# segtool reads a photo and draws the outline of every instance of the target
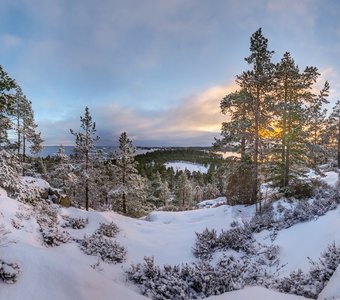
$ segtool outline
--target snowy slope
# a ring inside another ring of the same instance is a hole
[[[282,275],[286,275],[291,271],[299,268],[308,272],[310,265],[307,258],[308,257],[316,261],[320,255],[326,248],[330,244],[334,242],[340,243],[340,207],[335,210],[331,211],[324,215],[313,221],[297,224],[289,228],[280,231],[274,243],[280,247],[280,257],[281,263],[288,263],[282,270],[283,271]],[[269,233],[268,231],[264,231],[256,235],[257,240],[262,243],[270,244]]]
[[[44,247],[38,224],[33,216],[20,221],[23,227],[16,230],[11,224],[11,219],[17,219],[18,214],[28,215],[33,214],[33,208],[8,198],[5,191],[0,188],[0,220],[11,232],[9,239],[16,242],[0,249],[0,257],[6,261],[19,263],[21,270],[21,274],[17,282],[12,285],[1,283],[0,294],[0,300],[4,299],[21,300],[24,296],[26,300],[63,299],[112,299],[137,300],[146,298],[140,295],[137,287],[127,282],[124,273],[131,263],[137,263],[142,261],[144,256],[154,256],[156,264],[179,264],[183,262],[192,262],[196,260],[192,253],[192,248],[195,242],[195,232],[202,232],[206,227],[215,228],[218,232],[222,229],[228,229],[232,220],[249,220],[255,212],[254,206],[221,206],[214,208],[180,212],[152,212],[146,220],[128,218],[112,212],[83,211],[73,208],[58,208],[59,220],[61,215],[67,216],[88,218],[89,222],[85,229],[78,230],[66,228],[73,238],[80,239],[86,234],[91,234],[103,223],[115,222],[121,230],[116,239],[128,249],[126,263],[114,265],[101,262],[98,268],[90,267],[98,262],[98,257],[85,255],[74,242],[55,247]],[[315,259],[333,240],[340,241],[340,233],[336,231],[340,224],[340,209],[328,213],[317,220],[296,225],[279,233],[275,242],[280,246],[282,263],[287,262],[284,273],[299,268],[308,269],[307,255]],[[259,287],[250,287],[246,289],[208,298],[217,300],[260,299],[280,299],[284,300],[305,298],[275,292]],[[258,241],[270,243],[266,237],[269,232],[264,232],[256,236]],[[301,241],[308,233],[309,237],[307,241]]]
[[[340,266],[339,266],[326,286],[319,296],[318,299],[319,300],[339,300],[340,298]]]
[[[260,287],[247,287],[241,290],[229,292],[221,295],[208,297],[207,300],[250,300],[254,299],[265,300],[298,300],[307,299],[307,298],[299,296],[291,295],[280,293],[273,291]]]

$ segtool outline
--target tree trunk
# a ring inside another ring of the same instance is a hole
[[[86,211],[90,210],[89,209],[89,190],[88,179],[86,179],[85,187],[85,191],[86,207]]]
[[[85,192],[86,208],[87,212],[89,209],[89,190],[88,175],[88,171],[89,155],[88,150],[86,150],[85,153],[85,165],[86,177]]]
[[[122,196],[123,206],[123,213],[126,214],[127,213],[126,202],[126,196],[124,192],[123,192]]]
[[[287,159],[289,155],[287,155],[286,151],[288,147],[287,146],[287,96],[287,77],[286,75],[284,86],[284,109],[283,114],[282,135],[282,164],[284,169],[283,170],[283,177],[281,178],[282,182],[282,187],[284,187],[288,186],[288,179],[287,181],[288,176],[289,168],[287,169],[288,164],[287,163]]]
[[[260,105],[259,101],[260,94],[259,87],[257,87],[257,96],[255,102],[255,131],[254,129],[255,135],[254,147],[253,162],[253,181],[252,202],[256,204],[256,210],[259,210],[261,213],[261,203],[259,207],[258,206],[258,162],[259,142],[259,107]]]
[[[18,158],[20,155],[21,142],[21,138],[20,121],[20,114],[19,103],[17,103],[17,148],[18,152],[17,150]]]
[[[286,149],[285,166],[285,176],[284,180],[285,184],[284,187],[287,187],[289,184],[290,163],[290,150],[291,146],[290,143],[290,139],[289,139],[287,140],[286,141]],[[291,133],[291,121],[292,123],[291,116],[291,112],[289,112],[288,115],[288,133],[289,137]]]
[[[125,192],[123,191],[122,197],[123,213],[125,214],[127,213],[126,198]],[[125,190],[126,174],[126,170],[124,165],[123,169],[122,180],[123,187]]]
[[[338,128],[338,132],[337,147],[337,152],[338,156],[337,154],[338,169],[340,169],[340,117],[339,119]]]

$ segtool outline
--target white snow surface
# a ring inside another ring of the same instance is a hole
[[[318,179],[322,181],[332,187],[334,187],[337,185],[339,178],[339,173],[332,171],[324,172],[322,173],[326,176],[321,176],[315,173],[315,171],[311,170],[309,170],[306,174],[307,177],[312,179],[313,178]]]
[[[318,300],[340,300],[340,266],[339,266],[328,283],[324,289],[320,294],[318,298]]]
[[[209,200],[205,200],[197,204],[198,207],[201,208],[211,208],[219,206],[227,203],[227,201],[226,197],[220,197],[218,198]]]
[[[213,208],[179,212],[152,212],[145,220],[128,218],[112,212],[84,211],[74,208],[58,208],[59,220],[61,215],[66,216],[88,218],[89,224],[82,230],[66,229],[73,238],[80,239],[86,234],[91,234],[103,223],[115,222],[121,230],[117,238],[118,242],[128,249],[126,263],[114,265],[101,262],[100,269],[95,269],[90,266],[98,262],[98,257],[85,255],[74,242],[55,247],[45,247],[34,214],[34,208],[9,198],[4,190],[0,188],[0,220],[11,232],[8,239],[16,242],[0,248],[0,257],[8,262],[16,262],[20,265],[21,273],[17,282],[11,285],[0,282],[0,299],[22,300],[39,300],[108,299],[137,300],[146,298],[140,294],[137,287],[127,282],[124,273],[131,263],[142,262],[144,256],[154,256],[156,264],[177,264],[197,261],[191,252],[195,242],[195,232],[201,232],[206,228],[215,228],[218,232],[229,229],[232,221],[249,220],[255,212],[255,206],[232,206],[224,205]],[[330,212],[314,221],[298,224],[288,229],[280,231],[274,243],[280,246],[281,263],[288,263],[282,272],[286,274],[298,268],[309,270],[308,256],[316,260],[322,251],[333,241],[340,242],[340,208]],[[271,299],[288,300],[305,298],[279,293],[258,287],[248,287],[242,290],[208,298],[212,300],[229,300],[250,299],[259,300]],[[17,213],[31,213],[31,218],[19,220],[23,226],[20,230],[12,227],[12,220],[18,220]],[[270,243],[267,231],[255,235],[259,242]],[[332,294],[337,285],[330,282],[328,292]]]
[[[195,171],[197,172],[206,173],[208,172],[208,168],[210,168],[203,165],[189,162],[185,161],[177,161],[175,162],[167,162],[164,164],[166,168],[171,168],[171,166],[174,170],[175,171],[183,171],[187,170],[191,172],[191,173]]]
[[[280,259],[283,264],[288,263],[282,270],[282,276],[287,275],[294,270],[301,269],[304,271],[308,271],[310,267],[310,264],[307,258],[308,257],[315,261],[317,261],[321,253],[333,242],[340,243],[340,209],[339,207],[335,210],[331,211],[315,220],[297,224],[287,229],[280,230],[273,244],[280,246]],[[263,231],[261,233],[254,235],[259,242],[266,244],[271,244],[268,231]]]
[[[266,289],[267,288],[257,287],[247,287],[241,290],[229,292],[221,295],[208,297],[207,300],[251,300],[255,299],[264,300],[298,300],[307,299],[307,298],[299,296],[280,293]]]
[[[26,183],[32,185],[37,188],[40,189],[46,189],[50,188],[50,184],[46,181],[42,179],[38,178],[36,178],[28,176],[24,176],[20,178],[22,179],[21,180]]]

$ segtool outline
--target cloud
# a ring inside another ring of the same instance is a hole
[[[16,47],[21,45],[22,43],[22,39],[18,36],[10,34],[5,34],[0,37],[0,39],[2,48],[4,48],[7,50],[9,50]]]
[[[227,94],[236,90],[235,84],[225,84],[227,85],[215,86],[184,99],[180,103],[165,110],[142,111],[116,103],[112,103],[109,105],[95,105],[89,108],[94,121],[96,121],[98,135],[101,136],[100,145],[111,145],[116,141],[121,132],[126,131],[131,138],[139,145],[179,145],[183,146],[200,145],[211,145],[213,138],[219,134],[220,128],[225,116],[221,115],[219,105],[222,98]],[[50,145],[57,145],[62,143],[66,145],[73,144],[73,139],[69,132],[70,127],[76,130],[79,128],[79,117],[73,117],[82,113],[73,110],[65,117],[67,121],[60,120],[56,121],[47,120],[40,122],[40,127],[43,131],[43,135]]]

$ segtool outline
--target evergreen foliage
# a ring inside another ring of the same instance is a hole
[[[86,210],[88,210],[90,201],[89,197],[90,179],[93,178],[90,174],[92,163],[91,159],[90,152],[94,147],[94,142],[98,141],[99,137],[96,134],[96,126],[94,121],[93,123],[88,107],[85,107],[85,115],[80,117],[81,127],[82,131],[76,132],[70,129],[71,134],[75,135],[76,141],[76,147],[75,149],[76,157],[83,162],[80,182],[81,185],[84,186],[85,204]]]
[[[124,131],[119,138],[119,149],[115,157],[114,176],[113,186],[109,193],[109,197],[111,197],[113,204],[113,209],[126,214],[137,216],[140,214],[141,205],[145,203],[146,195],[146,186],[145,182],[138,172],[134,158],[135,149],[132,144],[132,141],[128,138],[126,133]]]

